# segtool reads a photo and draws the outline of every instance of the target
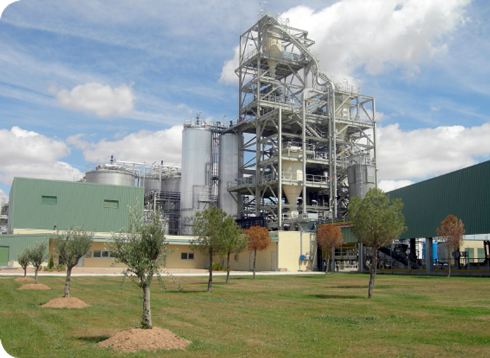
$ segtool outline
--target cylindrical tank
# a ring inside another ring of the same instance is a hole
[[[183,130],[182,147],[181,191],[181,199],[180,203],[181,213],[181,235],[192,235],[192,221],[196,212],[205,208],[199,206],[207,201],[205,197],[208,194],[205,186],[210,185],[209,171],[212,164],[212,132],[204,125],[200,126],[197,122],[196,125],[188,126]]]
[[[136,177],[134,173],[123,168],[118,167],[114,165],[113,167],[105,165],[107,166],[101,166],[94,170],[86,172],[86,182],[90,183],[94,183],[114,185],[131,186],[135,186],[135,177]]]
[[[375,168],[373,165],[363,164],[354,164],[348,168],[348,173],[349,193],[350,197],[354,197],[358,196],[364,198],[368,190],[375,187]]]
[[[282,56],[282,41],[277,38],[275,38],[273,33],[268,32],[264,39],[264,53],[271,56],[279,58]],[[269,73],[271,77],[275,77],[275,68],[278,62],[279,61],[270,58],[267,62],[270,69]]]
[[[303,165],[302,161],[283,160],[282,162],[283,174],[283,182],[297,182],[303,180]],[[302,190],[302,185],[282,185],[282,186],[289,205],[296,205],[297,200]],[[298,146],[290,146],[283,151],[283,157],[286,156],[288,157],[302,159],[302,148]]]
[[[160,191],[161,186],[159,177],[147,177],[144,179],[144,183],[145,193],[146,194],[153,191],[153,192],[157,192]]]
[[[218,203],[219,208],[223,209],[227,214],[238,218],[238,208],[237,203],[230,193],[228,192],[227,187],[228,182],[233,181],[238,178],[239,164],[239,146],[241,141],[239,136],[231,133],[220,135],[219,160],[219,180]]]
[[[163,178],[161,184],[161,191],[176,192],[180,192],[181,190],[181,177],[173,177],[169,178]]]

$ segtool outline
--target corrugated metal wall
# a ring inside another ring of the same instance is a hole
[[[490,233],[490,161],[473,166],[389,192],[390,199],[401,198],[404,204],[403,213],[405,217],[405,224],[408,228],[407,232],[403,233],[401,238],[413,238],[436,237],[436,229],[449,213],[454,215],[463,221],[467,235],[472,235]]]
[[[11,189],[10,206],[11,210],[9,219],[11,229],[37,229],[52,230],[56,224],[59,229],[65,229],[74,224],[78,226],[86,226],[86,229],[101,232],[119,231],[123,227],[128,227],[128,205],[134,206],[138,197],[142,210],[144,198],[144,188],[100,184],[21,178],[15,178]],[[57,196],[57,205],[41,204],[42,196]],[[119,205],[118,209],[104,207],[104,200],[119,200]]]
[[[30,247],[35,246],[36,242],[40,242],[44,241],[49,244],[49,238],[54,237],[54,235],[43,234],[39,234],[25,235],[19,234],[21,235],[0,235],[0,246],[9,246],[9,261],[17,261],[17,255],[21,253],[26,247]]]

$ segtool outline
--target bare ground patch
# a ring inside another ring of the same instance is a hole
[[[18,288],[18,290],[50,290],[50,287],[47,286],[43,284],[26,284]]]
[[[34,279],[31,277],[19,277],[14,279],[15,282],[34,282]]]
[[[191,342],[177,336],[168,330],[156,327],[152,329],[145,329],[135,328],[123,330],[118,332],[108,339],[99,343],[98,346],[104,348],[111,348],[118,351],[129,352],[135,353],[141,350],[154,351],[161,349],[167,350],[176,349],[184,350]]]
[[[84,302],[74,297],[64,298],[66,297],[59,297],[61,298],[56,298],[49,301],[40,307],[45,308],[68,308],[79,309],[84,308],[89,306]]]

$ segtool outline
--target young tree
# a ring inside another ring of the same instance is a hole
[[[255,280],[256,264],[256,260],[257,250],[262,251],[266,249],[271,243],[271,239],[267,228],[258,226],[253,226],[243,232],[248,236],[248,250],[254,252],[253,269],[253,277]]]
[[[167,244],[165,236],[165,224],[158,213],[150,212],[145,222],[138,203],[133,207],[129,207],[129,225],[127,229],[121,229],[120,233],[112,235],[112,242],[108,243],[106,247],[115,259],[114,263],[124,263],[127,267],[124,273],[126,277],[131,277],[137,285],[143,292],[143,308],[141,320],[141,329],[153,329],[152,323],[150,299],[150,290],[153,277],[156,274],[164,290],[165,286],[159,272],[160,268],[164,267],[166,259],[170,252],[167,249]],[[134,273],[134,277],[129,275]]]
[[[448,215],[441,223],[440,228],[436,228],[437,235],[441,238],[445,240],[445,244],[450,254],[456,250],[460,248],[463,242],[463,236],[465,232],[463,222],[456,217],[452,215]],[[448,275],[447,277],[449,278],[451,274],[451,260],[449,255]]]
[[[247,249],[248,240],[245,234],[244,235],[242,230],[231,216],[227,216],[224,221],[229,221],[229,223],[224,223],[225,228],[230,231],[226,234],[227,239],[224,243],[224,252],[227,256],[227,270],[226,283],[230,282],[229,281],[230,269],[230,256],[232,253],[237,254],[241,253]]]
[[[48,254],[47,249],[47,243],[45,242],[35,242],[37,243],[33,247],[28,249],[28,253],[29,261],[31,262],[35,269],[35,284],[37,284],[37,278],[39,269],[42,263],[47,257]]]
[[[323,225],[318,228],[317,233],[317,241],[318,245],[322,250],[326,252],[327,256],[327,261],[325,273],[325,277],[327,277],[330,264],[330,255],[333,249],[338,247],[342,245],[343,241],[343,237],[341,229],[334,225],[330,224],[331,225]]]
[[[30,263],[30,259],[29,254],[30,248],[26,247],[22,253],[17,255],[19,265],[24,269],[24,277],[26,277],[26,275],[27,267],[28,267]]]
[[[70,289],[71,271],[77,264],[80,258],[85,255],[92,245],[94,232],[88,232],[82,227],[75,227],[73,224],[70,228],[63,232],[57,230],[57,236],[54,241],[54,248],[58,256],[58,261],[66,265],[67,270],[64,289],[64,297],[69,298],[70,294],[69,289]]]
[[[212,274],[213,256],[227,253],[226,252],[226,243],[228,240],[228,235],[235,232],[235,221],[221,209],[211,206],[203,211],[196,213],[193,226],[193,234],[196,238],[190,241],[193,250],[197,251],[209,256],[209,275],[207,292],[211,292],[212,282]]]
[[[355,223],[352,230],[361,243],[373,249],[373,259],[371,264],[369,285],[368,292],[368,298],[372,298],[372,290],[374,285],[377,267],[377,253],[378,249],[387,245],[397,238],[406,230],[404,217],[402,213],[403,205],[401,199],[395,199],[390,202],[389,196],[379,189],[373,188],[368,191],[364,199],[357,197],[352,198],[348,210],[349,219]]]

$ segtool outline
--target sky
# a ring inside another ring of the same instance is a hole
[[[379,187],[387,191],[488,160],[490,153],[490,26],[490,2],[483,0],[407,0],[273,1],[264,2],[241,0],[192,1],[154,0],[20,0],[7,6],[0,18],[0,198],[8,197],[13,177],[23,177],[71,180],[82,175],[87,165],[109,159],[111,155],[120,160],[151,163],[162,160],[168,165],[180,165],[182,124],[201,111],[204,118],[211,121],[236,118],[238,112],[237,49],[240,35],[255,23],[260,10],[274,12],[288,19],[291,26],[308,31],[321,67],[339,80],[360,87],[362,94],[376,98]]]

